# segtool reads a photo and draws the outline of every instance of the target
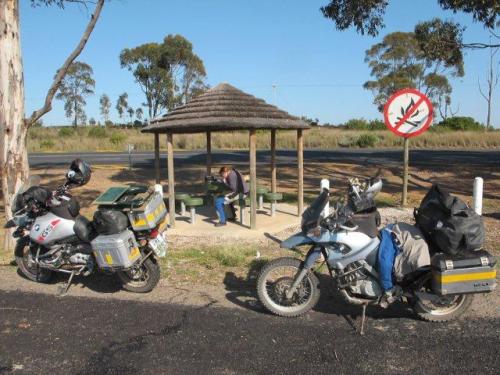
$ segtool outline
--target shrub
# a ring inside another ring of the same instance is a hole
[[[112,127],[114,124],[112,121],[108,120],[106,120],[104,124],[106,127]]]
[[[74,129],[65,127],[60,129],[59,128],[58,135],[60,137],[70,137],[74,135]]]
[[[443,120],[436,126],[440,127],[444,127],[452,130],[475,131],[481,131],[485,129],[484,125],[479,123],[470,117],[462,117],[456,116],[458,117],[451,117]]]
[[[55,144],[53,140],[51,139],[45,139],[40,142],[40,148],[43,149],[51,149]]]
[[[117,132],[111,135],[109,139],[111,143],[115,145],[119,145],[123,143],[126,139],[128,137],[124,134]]]
[[[379,139],[376,135],[372,134],[363,134],[358,137],[358,138],[356,142],[356,145],[361,148],[374,147],[379,141]]]
[[[93,127],[88,130],[88,136],[92,138],[102,138],[106,137],[106,129],[102,127]]]
[[[368,121],[362,118],[358,119],[351,119],[347,121],[344,125],[346,129],[353,130],[367,130],[369,126],[369,125]]]
[[[371,120],[369,123],[369,129],[372,130],[386,130],[387,128],[384,121],[382,121],[377,119],[375,120]]]
[[[350,136],[348,135],[343,135],[345,136],[341,136],[338,140],[338,145],[341,147],[351,147],[357,144],[357,137]]]

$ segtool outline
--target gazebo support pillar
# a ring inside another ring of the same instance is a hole
[[[174,166],[173,143],[173,134],[169,132],[167,135],[167,148],[168,166],[167,164],[168,172],[168,183],[169,205],[169,218],[171,228],[175,228],[175,192],[174,183],[175,185],[174,176]]]
[[[303,178],[304,174],[303,157],[303,133],[302,129],[297,130],[297,154],[298,176],[297,202],[298,206],[298,216],[301,216],[303,211],[303,200],[304,202],[303,193],[303,185],[304,187]]]
[[[211,175],[212,162],[211,143],[211,133],[212,132],[208,131],[206,133],[206,175],[209,176]]]
[[[256,190],[257,186],[256,161],[256,130],[250,130],[249,135],[250,169],[250,225],[251,229],[256,229],[256,221],[257,199],[257,194]]]
[[[155,168],[155,176],[156,184],[160,184],[160,152],[159,137],[159,133],[155,132],[157,133],[154,133],[154,154],[155,160],[154,164]]]
[[[277,176],[276,165],[276,130],[272,128],[271,133],[271,191],[272,193],[276,193],[277,189],[277,185],[276,180]]]

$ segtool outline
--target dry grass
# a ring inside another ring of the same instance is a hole
[[[153,135],[142,133],[137,129],[101,128],[94,127],[70,128],[31,128],[29,132],[28,148],[29,152],[102,151],[124,151],[129,143],[134,145],[136,150],[140,151],[153,150]],[[375,131],[371,132],[330,128],[314,128],[306,132],[304,141],[306,149],[328,149],[340,147],[358,147],[357,142],[360,136],[368,133],[377,136],[373,147],[387,148],[400,147],[402,143],[401,138],[395,136],[387,130]],[[412,148],[440,148],[485,149],[500,148],[500,131],[485,133],[481,132],[447,131],[430,131],[411,140]],[[212,134],[213,149],[246,149],[248,145],[248,132],[223,132]],[[179,150],[198,150],[205,149],[206,145],[205,134],[180,134],[174,136],[174,147]],[[281,149],[290,149],[295,148],[295,132],[283,131],[278,133],[277,142],[277,147]],[[259,131],[257,135],[258,148],[268,149],[270,145],[270,136],[268,131]],[[166,142],[162,141],[161,147],[166,148]]]

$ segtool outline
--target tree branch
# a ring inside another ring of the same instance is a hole
[[[52,109],[52,101],[60,85],[70,66],[79,55],[85,46],[94,28],[102,10],[105,0],[98,0],[95,8],[90,20],[80,41],[75,49],[68,57],[60,69],[58,70],[53,82],[47,93],[43,107],[33,112],[29,119],[25,119],[25,126],[28,128],[44,115]]]

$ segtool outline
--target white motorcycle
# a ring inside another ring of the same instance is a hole
[[[29,179],[28,183],[16,194],[13,204],[13,219],[6,223],[5,228],[17,227],[13,234],[17,241],[15,257],[18,268],[25,277],[35,282],[48,282],[55,271],[70,274],[69,279],[61,294],[66,293],[75,275],[88,276],[99,269],[117,275],[125,289],[132,292],[150,292],[160,280],[160,269],[157,258],[166,256],[167,247],[166,238],[166,209],[161,193],[143,186],[135,186],[111,188],[97,199],[98,209],[92,222],[80,215],[78,201],[68,192],[71,188],[84,185],[89,181],[91,174],[90,165],[78,159],[71,164],[66,183],[54,191],[39,186],[40,179],[36,176]]]
[[[325,264],[334,284],[346,303],[363,305],[363,318],[366,305],[380,305],[384,294],[377,270],[377,259],[380,242],[377,228],[380,223],[380,217],[374,203],[373,199],[382,187],[382,181],[376,178],[361,184],[355,179],[350,181],[349,192],[350,201],[358,203],[339,206],[334,213],[322,218],[322,212],[329,199],[329,192],[325,189],[304,213],[302,217],[302,231],[281,242],[281,247],[295,250],[301,246],[308,246],[309,250],[303,261],[296,258],[286,257],[272,260],[261,270],[257,283],[257,291],[259,300],[266,309],[279,316],[294,317],[304,314],[316,305],[320,297],[320,282],[314,271]],[[407,301],[419,317],[428,321],[447,321],[458,317],[468,309],[472,302],[474,293],[490,291],[496,286],[495,278],[478,282],[457,282],[464,291],[454,292],[445,290],[440,283],[436,289],[436,280],[455,279],[473,280],[469,274],[462,275],[457,263],[453,270],[453,261],[447,260],[439,263],[446,264],[442,270],[429,266],[423,267],[410,274],[396,285],[402,294],[396,297]],[[466,272],[484,273],[485,268],[489,273],[494,274],[495,261],[486,251],[480,255],[465,260],[467,264]],[[354,213],[360,211],[365,212],[364,222],[356,223]],[[454,272],[458,274],[449,276],[446,274]],[[446,268],[451,264],[451,270]]]

